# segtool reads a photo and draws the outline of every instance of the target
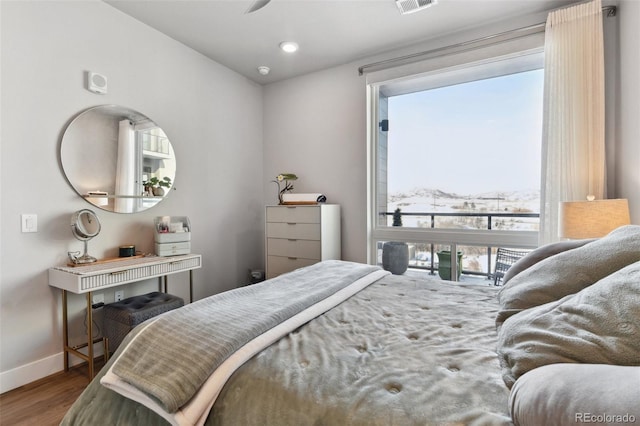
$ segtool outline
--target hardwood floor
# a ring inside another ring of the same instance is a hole
[[[0,395],[0,426],[29,426],[36,425],[41,426],[58,425],[69,408],[89,383],[86,365],[71,368],[69,372],[61,372],[15,389]],[[100,368],[103,363],[96,360],[96,368]]]

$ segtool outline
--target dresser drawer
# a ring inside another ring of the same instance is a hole
[[[272,207],[267,207],[266,212],[266,222],[273,222],[296,223],[320,223],[321,213],[320,208],[316,206],[310,207],[303,207],[297,206],[295,207],[276,206]]]
[[[275,277],[284,273],[292,271],[299,268],[312,265],[318,262],[317,260],[301,258],[278,256],[267,256],[267,279]]]
[[[281,238],[268,238],[267,243],[267,254],[275,256],[295,257],[319,260],[321,259],[321,244],[319,240],[279,239]]]
[[[265,252],[266,278],[272,278],[284,273],[325,260],[341,258],[340,241],[340,206],[333,204],[319,204],[317,205],[290,205],[266,206],[265,213],[265,238],[264,242]]]
[[[312,240],[320,240],[321,234],[321,228],[319,224],[297,223],[274,223],[268,222],[266,225],[267,238],[297,239]]]

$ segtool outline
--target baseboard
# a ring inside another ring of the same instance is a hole
[[[59,353],[37,361],[0,373],[0,394],[16,388],[43,378],[63,370],[63,354]]]
[[[64,370],[63,363],[64,361],[63,352],[41,359],[7,371],[0,373],[0,393],[3,393],[47,377],[60,372]],[[71,355],[69,357],[70,366],[75,366],[83,363],[84,361],[78,357]],[[94,356],[98,357],[103,355],[102,345],[98,345],[94,350]]]

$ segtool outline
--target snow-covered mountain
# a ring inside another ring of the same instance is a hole
[[[491,212],[534,213],[539,212],[540,198],[540,191],[529,189],[514,191],[491,191],[478,194],[461,194],[446,192],[439,189],[417,188],[412,190],[390,194],[388,198],[388,211],[392,212],[399,207],[403,212],[470,212],[487,213]]]

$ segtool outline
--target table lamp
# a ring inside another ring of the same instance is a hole
[[[581,201],[561,202],[559,210],[559,234],[560,238],[575,239],[597,238],[605,236],[613,230],[620,226],[630,224],[630,217],[627,199],[615,199],[595,200],[591,197],[588,197],[588,201]]]

